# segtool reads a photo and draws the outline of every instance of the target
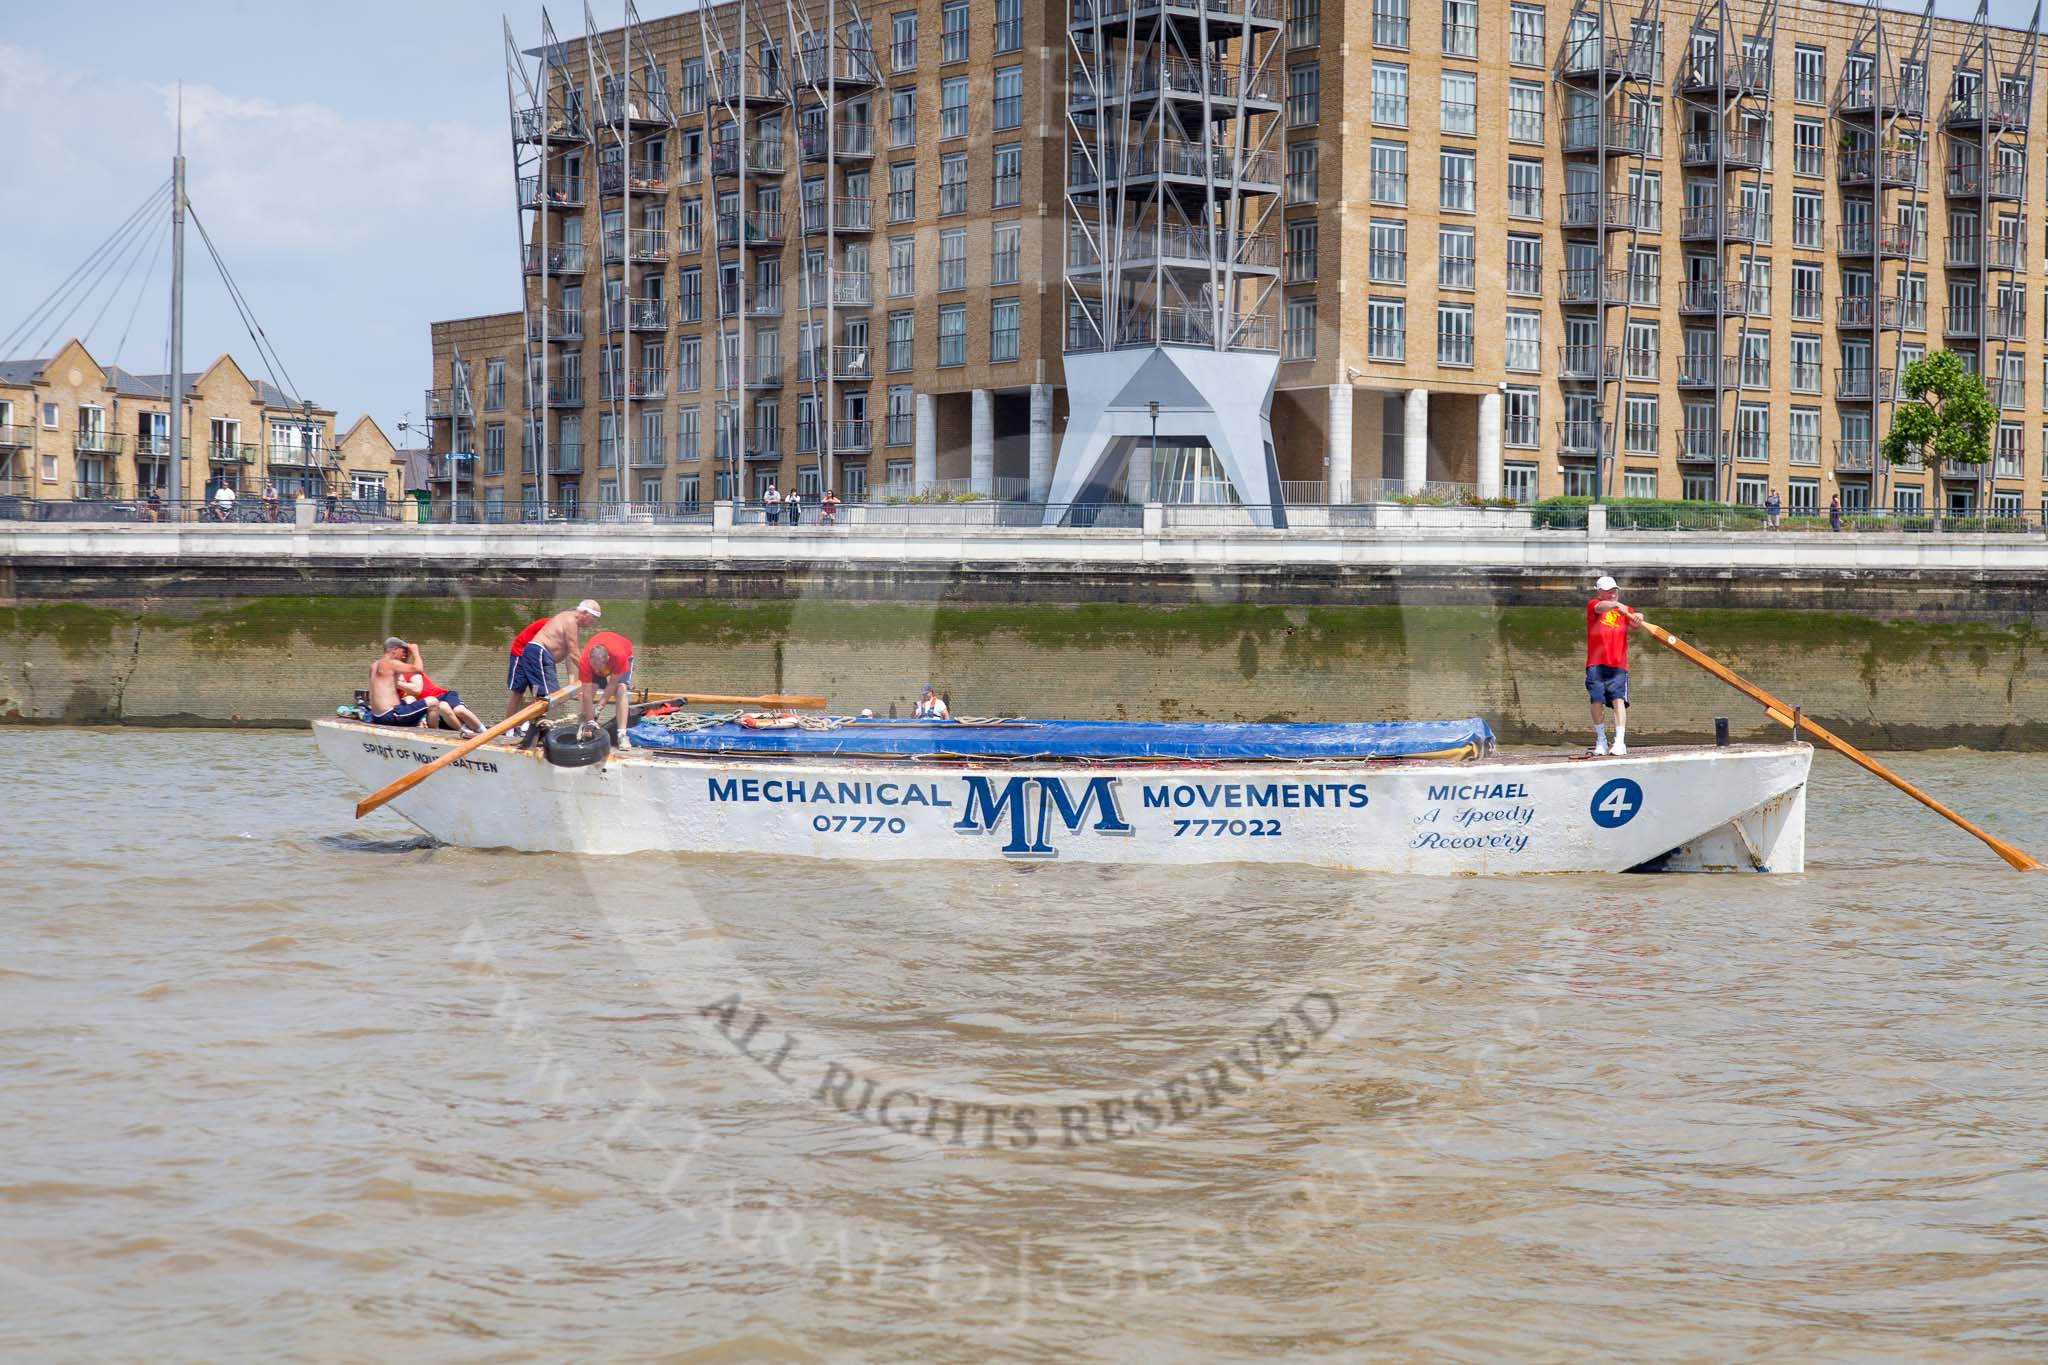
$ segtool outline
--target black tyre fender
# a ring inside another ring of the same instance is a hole
[[[579,739],[576,725],[559,725],[549,730],[542,742],[545,758],[552,765],[567,768],[593,766],[604,762],[612,747],[611,737],[601,729],[589,740]]]

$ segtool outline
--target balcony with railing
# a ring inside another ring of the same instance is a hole
[[[1681,164],[1687,167],[1706,167],[1718,164],[1737,169],[1759,169],[1764,163],[1767,147],[1762,133],[1719,134],[1713,131],[1686,134],[1681,147]]]
[[[1273,71],[1240,72],[1234,65],[1221,61],[1205,63],[1170,54],[1161,59],[1137,60],[1127,72],[1120,64],[1101,63],[1076,72],[1069,86],[1068,107],[1082,111],[1101,101],[1147,101],[1160,97],[1245,103],[1279,107],[1281,87]]]
[[[1725,285],[1710,281],[1688,281],[1682,287],[1679,303],[1679,312],[1687,314],[1768,317],[1771,311],[1769,287],[1760,283]]]
[[[584,183],[582,177],[551,177],[543,184],[540,175],[520,177],[518,190],[520,208],[526,209],[575,210],[584,207]]]
[[[866,233],[873,230],[873,200],[867,197],[851,197],[841,196],[832,201],[829,228],[837,232]],[[802,206],[804,229],[805,233],[825,233],[828,229],[826,201],[819,199],[805,202]]]
[[[549,342],[581,340],[583,333],[583,318],[580,311],[555,306],[532,309],[527,320],[527,339],[537,343],[545,337]]]
[[[32,445],[34,438],[33,428],[27,424],[7,423],[0,423],[0,450],[18,450]]]
[[[552,107],[522,107],[515,110],[513,118],[515,140],[527,143],[582,143],[588,140],[588,128],[579,98],[570,98]]]
[[[2007,411],[2018,411],[2025,407],[2025,385],[2022,379],[2015,377],[2002,378],[1992,378],[1985,381],[1987,394],[1994,406]]]
[[[1564,42],[1557,67],[1558,78],[1570,84],[1592,84],[1604,88],[1625,80],[1659,80],[1658,42],[1650,37],[1622,39],[1617,36],[1596,34],[1568,36]]]
[[[765,175],[770,176],[779,175],[784,171],[786,162],[784,144],[780,139],[753,138],[748,140],[746,156],[742,158],[741,145],[736,137],[717,138],[712,144],[711,159],[713,176],[719,178],[736,177],[744,172],[747,176]]]
[[[2026,174],[2023,166],[1987,165],[1980,161],[1950,162],[1945,177],[1947,192],[1950,197],[2021,203],[2025,198]]]
[[[2026,269],[2026,242],[2024,237],[1997,233],[1983,235],[1959,233],[1946,238],[1945,264],[1950,268],[1967,270],[1988,269],[2006,272],[2018,272]]]
[[[1597,456],[1605,451],[1605,423],[1596,419],[1571,419],[1558,422],[1558,454],[1574,456]]]
[[[756,210],[742,213],[720,213],[715,216],[715,235],[718,248],[731,249],[741,245],[742,235],[748,248],[778,246],[784,241],[784,214],[778,210]]]
[[[584,386],[582,376],[578,375],[556,376],[546,383],[547,406],[554,408],[581,408],[584,401]]]
[[[119,499],[125,496],[124,486],[115,478],[102,476],[98,477],[82,477],[74,480],[72,497],[79,500],[104,500]]]
[[[1835,443],[1835,467],[1838,471],[1851,472],[1870,472],[1873,468],[1873,447],[1868,437],[1839,438]]]
[[[1838,368],[1836,397],[1840,400],[1862,402],[1892,398],[1894,370],[1888,368],[1875,368],[1867,366]]]
[[[798,75],[803,82],[820,87],[831,85],[860,87],[876,84],[881,78],[873,47],[867,42],[830,41],[820,34],[798,50]]]
[[[1950,129],[1958,132],[1981,126],[1992,131],[2018,131],[2028,127],[2030,119],[2028,90],[2007,90],[2001,81],[1996,89],[1988,89],[1980,78],[1970,82],[1964,78],[1980,73],[1959,70],[1956,74],[1957,82],[1961,87],[1950,98],[1943,119]]]
[[[585,248],[579,243],[551,243],[544,249],[536,244],[530,244],[523,248],[522,256],[524,273],[530,276],[570,276],[583,274],[585,267]]]
[[[637,441],[632,445],[628,462],[630,468],[643,470],[662,469],[666,464],[666,442],[651,442]]]
[[[1912,187],[1919,184],[1925,169],[1923,157],[1911,151],[1893,150],[1880,151],[1866,147],[1839,151],[1837,158],[1837,183],[1843,187],[1868,189],[1879,187]]]
[[[1927,239],[1925,230],[1906,223],[1845,223],[1838,226],[1839,254],[1846,256],[1919,261],[1926,259]]]
[[[1731,447],[1726,434],[1716,428],[1689,426],[1681,429],[1679,436],[1678,460],[1682,463],[1717,463],[1722,450]]]
[[[1559,379],[1568,382],[1601,382],[1619,379],[1621,374],[1619,348],[1615,346],[1581,345],[1566,345],[1559,348]]]
[[[664,160],[638,159],[627,165],[626,163],[599,166],[599,195],[606,197],[618,196],[629,190],[633,193],[658,193],[669,188],[671,182],[668,163]]]
[[[1681,221],[1681,239],[1687,241],[1712,241],[1717,240],[1768,245],[1772,232],[1772,214],[1766,210],[1740,207],[1724,210],[1716,206],[1687,208]]]
[[[1723,356],[1689,353],[1680,358],[1677,383],[1680,389],[1767,389],[1770,385],[1770,366],[1768,358]]]
[[[1952,306],[1944,310],[1944,334],[1949,337],[2015,341],[2026,339],[2026,317],[2024,304],[2016,300],[2005,304]]]
[[[1925,330],[1926,306],[1924,300],[1888,296],[1848,295],[1838,298],[1837,327],[1843,330],[1862,331],[1885,330]]]
[[[1615,191],[1575,191],[1563,194],[1561,225],[1568,230],[1657,231],[1661,229],[1661,203]]]
[[[712,100],[731,103],[748,102],[780,105],[787,103],[789,91],[786,74],[779,65],[765,65],[738,52],[732,52],[708,62],[709,95]]]
[[[1747,54],[1723,54],[1718,51],[1704,51],[1686,55],[1681,61],[1677,84],[1680,92],[1689,95],[1768,95],[1771,89],[1771,71],[1769,57]]]
[[[1867,117],[1894,114],[1913,116],[1924,115],[1927,107],[1927,88],[1924,77],[1888,77],[1880,79],[1873,73],[1843,81],[1836,109],[1840,115],[1855,117]]]
[[[857,122],[841,119],[830,129],[822,124],[805,125],[799,128],[799,150],[801,158],[807,161],[824,161],[829,156],[836,161],[869,161],[874,155],[874,126],[866,122]]]
[[[836,420],[832,425],[833,449],[838,452],[859,452],[871,449],[871,423],[863,419]]]
[[[722,285],[718,291],[718,317],[722,320],[731,320],[739,316],[743,306],[748,319],[771,319],[781,317],[784,311],[784,289],[780,283],[756,283],[747,288],[734,284]]]
[[[86,428],[78,431],[75,436],[74,450],[81,455],[93,454],[118,455],[126,449],[126,438],[121,434],[102,428]]]
[[[1564,118],[1561,150],[1568,155],[1594,154],[1604,151],[1610,155],[1644,155],[1656,149],[1656,127],[1646,118],[1607,113]]]
[[[836,381],[859,381],[872,379],[872,350],[866,345],[835,345],[830,348],[831,378]]]
[[[750,390],[770,390],[782,388],[783,383],[783,369],[780,355],[756,355],[745,370],[743,387]]]

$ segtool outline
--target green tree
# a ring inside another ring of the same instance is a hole
[[[1884,458],[1894,466],[1937,460],[1966,465],[1984,465],[1991,457],[1991,435],[1998,418],[1982,379],[1968,369],[1954,352],[1943,348],[1906,366],[1900,388],[1905,399],[1895,410],[1882,447]]]

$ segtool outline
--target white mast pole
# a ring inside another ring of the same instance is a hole
[[[186,165],[182,150],[182,87],[178,99],[178,133],[173,165],[171,318],[170,323],[169,438],[170,497],[174,504],[185,497],[181,454],[184,434],[183,409],[184,237],[186,214]]]

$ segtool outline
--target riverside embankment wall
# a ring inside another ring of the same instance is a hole
[[[1583,738],[1582,621],[1591,570],[1613,570],[1651,615],[1848,736],[1875,747],[2048,748],[2048,672],[2038,660],[2037,614],[2048,555],[2039,538],[1843,537],[1838,553],[1913,563],[1761,563],[1757,536],[1613,535],[1595,552],[1583,537],[1343,539],[1238,554],[1238,538],[1185,544],[1168,537],[1029,537],[1029,546],[965,542],[951,559],[917,535],[892,559],[872,537],[801,540],[735,531],[746,552],[714,556],[706,539],[547,532],[481,554],[485,532],[411,527],[398,535],[240,527],[208,538],[189,528],[136,528],[44,539],[0,536],[0,716],[26,722],[298,725],[349,698],[386,633],[420,640],[433,673],[491,714],[501,708],[506,638],[533,615],[591,594],[642,647],[642,680],[683,690],[823,692],[840,708],[904,709],[927,679],[949,691],[957,713],[1237,720],[1486,715],[1509,741]],[[1725,714],[1740,734],[1767,732],[1753,705],[1646,641],[1636,648],[1637,735],[1700,738]]]

